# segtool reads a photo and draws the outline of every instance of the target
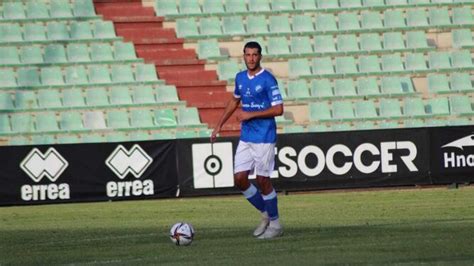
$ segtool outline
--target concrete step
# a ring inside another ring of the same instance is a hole
[[[162,49],[156,50],[146,49],[148,50],[138,49],[136,51],[138,56],[144,58],[146,58],[152,60],[156,60],[171,59],[169,58],[176,59],[196,59],[197,57],[196,52],[192,49],[185,49],[181,48],[181,49],[177,48],[179,49]]]
[[[199,108],[222,108],[226,107],[227,103],[233,94],[224,90],[226,89],[221,87],[220,90],[201,90],[201,91],[190,89],[178,89],[178,94],[180,99],[186,99],[187,103],[192,106]]]

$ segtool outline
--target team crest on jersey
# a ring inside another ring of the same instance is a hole
[[[260,85],[258,85],[255,87],[255,91],[258,93],[262,91],[263,87]]]

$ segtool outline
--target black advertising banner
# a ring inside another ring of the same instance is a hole
[[[427,129],[401,129],[397,130],[385,130],[317,133],[291,134],[279,135],[276,147],[276,165],[271,177],[275,187],[280,190],[309,190],[335,188],[348,188],[382,186],[394,186],[420,184],[430,184],[429,174],[429,141]],[[196,140],[179,140],[177,146],[180,189],[182,195],[201,195],[227,192],[237,192],[233,187],[233,156],[238,142],[238,138],[224,138],[211,145],[207,139]]]
[[[177,186],[175,142],[158,141],[154,142],[137,142],[93,144],[48,145],[36,146],[10,146],[0,147],[0,160],[2,167],[0,174],[0,205],[94,201],[170,197],[175,195]]]
[[[463,183],[474,182],[474,126],[462,126],[460,127],[455,127],[433,128],[431,131],[430,141],[431,145],[431,174],[434,182],[438,184]]]

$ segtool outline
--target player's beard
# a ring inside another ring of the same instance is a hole
[[[258,62],[259,63],[255,63],[254,67],[251,68],[247,62],[245,62],[246,64],[247,69],[250,71],[255,71],[260,68],[260,63]]]

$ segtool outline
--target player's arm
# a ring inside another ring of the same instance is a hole
[[[217,136],[221,129],[224,124],[238,107],[240,102],[240,98],[232,97],[232,99],[228,102],[223,114],[222,115],[218,123],[214,129],[211,135],[210,140],[212,142],[214,142]]]
[[[262,111],[246,112],[243,111],[238,114],[237,119],[240,121],[244,121],[253,119],[258,118],[266,118],[279,116],[283,114],[284,110],[283,104],[282,103],[273,106],[267,109]]]

